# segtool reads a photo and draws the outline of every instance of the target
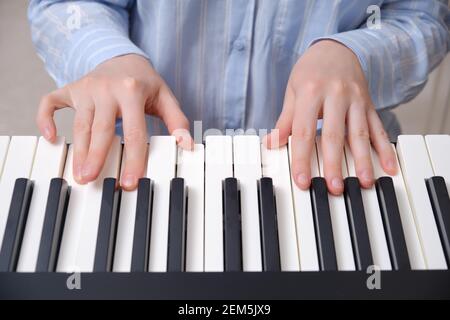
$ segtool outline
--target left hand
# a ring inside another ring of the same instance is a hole
[[[383,169],[389,174],[394,175],[397,171],[395,156],[387,134],[371,100],[367,82],[358,59],[350,49],[339,43],[331,40],[323,40],[310,47],[293,68],[286,90],[283,109],[275,128],[279,130],[277,135],[271,134],[266,137],[265,143],[270,148],[285,145],[292,133],[292,172],[298,187],[305,190],[309,188],[311,179],[310,161],[314,146],[318,119],[323,118],[322,139],[322,149],[325,177],[329,191],[335,195],[341,195],[344,189],[341,163],[344,156],[344,145],[347,138],[355,161],[356,172],[362,187],[369,188],[373,185],[374,177],[370,153],[371,142],[378,155]],[[279,141],[275,141],[275,136],[279,136]]]

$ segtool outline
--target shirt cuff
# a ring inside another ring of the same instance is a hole
[[[91,71],[100,64],[112,58],[129,54],[136,54],[144,57],[149,60],[149,57],[138,47],[131,41],[127,35],[120,31],[108,28],[91,27],[93,28],[83,28],[82,32],[75,33],[70,39],[71,45],[66,54],[65,61],[64,79],[68,82],[72,82],[78,80]],[[57,84],[61,86],[65,84]]]

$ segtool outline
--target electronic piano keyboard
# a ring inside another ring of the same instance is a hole
[[[309,191],[302,191],[294,185],[290,171],[290,145],[276,150],[267,150],[256,136],[209,136],[191,152],[177,149],[175,138],[168,136],[150,137],[147,170],[135,192],[125,192],[116,187],[120,175],[123,150],[119,137],[114,142],[98,180],[87,185],[77,185],[72,174],[73,148],[61,136],[54,145],[35,137],[0,137],[0,298],[144,298],[167,299],[285,299],[308,298],[450,298],[450,199],[450,135],[404,136],[399,137],[395,148],[401,169],[396,176],[387,176],[380,167],[376,154],[372,151],[376,184],[370,189],[360,189],[352,154],[346,145],[342,168],[345,179],[345,192],[341,197],[328,194],[324,180],[320,136],[312,161],[313,180]]]

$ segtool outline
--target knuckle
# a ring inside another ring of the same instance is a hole
[[[110,132],[115,130],[115,123],[107,120],[101,119],[99,119],[94,122],[92,130],[95,132]]]
[[[126,130],[124,135],[124,139],[125,145],[138,145],[146,143],[147,139],[147,133],[135,126],[132,126]]]
[[[85,120],[81,119],[75,119],[74,122],[73,128],[75,132],[80,133],[84,133],[86,134],[91,132],[91,126],[89,122]]]
[[[387,141],[389,141],[389,136],[385,130],[384,129],[384,128],[380,129],[378,132],[378,136],[384,140]]]
[[[366,93],[364,89],[358,84],[353,82],[354,83],[350,83],[350,87],[354,96],[360,100],[366,101]]]
[[[123,79],[123,84],[126,88],[133,89],[137,87],[137,80],[133,77],[128,76]]]
[[[130,94],[134,94],[139,91],[140,91],[141,87],[141,83],[135,78],[130,76],[126,77],[122,80],[122,82],[123,88]]]
[[[352,140],[356,140],[354,139],[367,141],[370,139],[370,135],[368,129],[366,128],[357,128],[349,133],[349,139]]]
[[[348,86],[346,82],[342,80],[333,80],[330,86],[332,92],[336,95],[342,95],[346,94],[348,90]]]
[[[322,138],[326,144],[327,143],[338,145],[342,144],[342,143],[344,139],[344,135],[338,132],[334,131],[324,130],[322,133]]]
[[[315,140],[316,133],[315,130],[312,130],[308,128],[301,128],[296,131],[295,136],[296,139],[303,142],[311,142]]]
[[[308,96],[314,97],[318,95],[320,92],[322,86],[320,82],[316,80],[311,80],[307,81],[302,86],[302,92]]]
[[[42,96],[40,100],[40,107],[41,109],[47,107],[51,104],[51,99],[49,94],[45,94],[47,95]]]

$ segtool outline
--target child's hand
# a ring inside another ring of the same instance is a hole
[[[323,117],[322,140],[322,151],[324,158],[324,173],[329,191],[333,194],[338,195],[342,193],[344,188],[341,168],[345,139],[347,137],[355,162],[357,175],[362,186],[367,188],[372,186],[374,178],[373,169],[370,154],[370,141],[379,155],[382,168],[390,174],[395,174],[396,170],[395,156],[386,133],[372,103],[363,71],[357,58],[351,50],[337,42],[325,40],[317,43],[311,47],[307,51],[298,61],[292,71],[286,91],[283,109],[276,126],[279,131],[280,145],[286,144],[291,133],[292,135],[292,168],[296,183],[301,189],[307,189],[310,185],[311,176],[310,167],[311,155],[315,141],[317,120]],[[274,139],[275,135],[268,135],[266,142],[269,147],[276,147],[278,143]]]
[[[155,115],[164,121],[170,133],[177,135],[184,132],[176,138],[181,146],[188,149],[192,147],[193,140],[188,133],[189,123],[172,92],[146,59],[137,55],[128,55],[112,59],[100,65],[93,71],[80,80],[53,92],[43,98],[40,104],[37,120],[38,127],[47,140],[52,141],[56,138],[56,129],[53,117],[55,110],[71,106],[76,112],[73,126],[74,164],[73,172],[77,182],[84,184],[96,179],[102,169],[115,133],[116,118],[123,117],[123,123],[126,157],[121,182],[122,187],[127,190],[132,190],[137,187],[138,179],[144,175],[146,164],[147,134],[145,114]]]

